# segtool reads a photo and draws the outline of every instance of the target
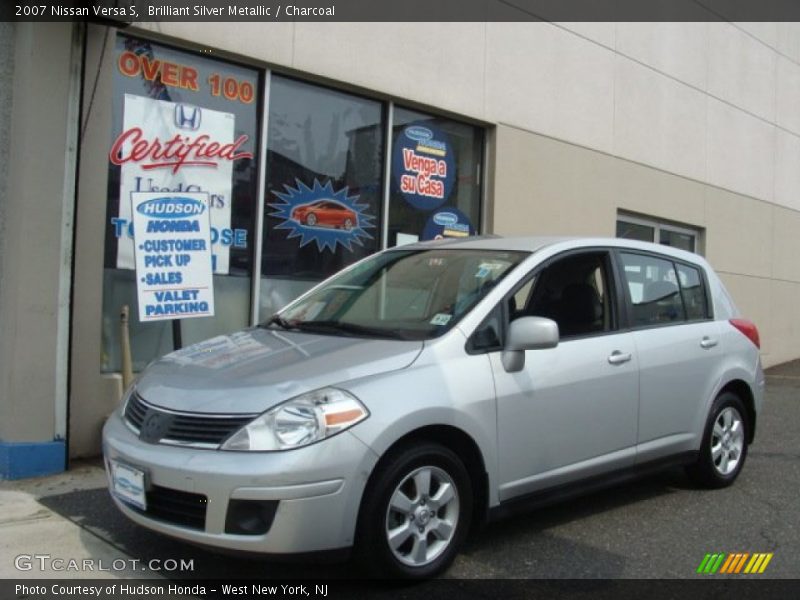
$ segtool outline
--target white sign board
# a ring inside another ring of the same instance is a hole
[[[214,316],[214,303],[208,194],[202,193],[167,194],[158,192],[132,193],[130,204],[134,227],[135,262],[140,322]]]
[[[231,228],[231,213],[233,162],[240,158],[252,158],[251,154],[238,150],[247,138],[243,136],[234,141],[235,115],[225,112],[127,94],[124,101],[123,131],[111,147],[110,161],[121,166],[119,218],[125,222],[131,223],[130,205],[125,201],[134,192],[157,192],[179,196],[189,192],[206,192],[212,234],[215,273],[228,274],[230,245],[223,243],[223,236]],[[133,242],[129,234],[118,237],[117,268],[134,268],[134,251]]]

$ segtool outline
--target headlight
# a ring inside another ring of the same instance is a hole
[[[221,446],[221,450],[246,451],[267,451],[286,450],[305,446],[334,435],[351,427],[369,416],[368,410],[352,395],[342,390],[331,388],[324,388],[297,397],[275,407],[264,413],[236,432]]]

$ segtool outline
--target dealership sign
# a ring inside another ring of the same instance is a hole
[[[123,129],[113,142],[109,154],[110,163],[120,166],[120,198],[119,215],[111,219],[118,239],[117,268],[134,268],[134,248],[130,225],[136,222],[127,199],[134,193],[157,193],[163,195],[185,196],[200,192],[206,200],[206,218],[210,220],[214,273],[228,274],[230,246],[247,247],[246,231],[231,230],[231,201],[233,165],[237,160],[254,158],[252,153],[241,150],[248,138],[245,134],[234,139],[234,114],[190,105],[125,94]]]
[[[135,262],[140,322],[214,315],[214,308],[210,224],[207,193],[172,194],[135,192],[130,195],[130,204],[134,227]]]
[[[334,253],[339,245],[352,252],[354,243],[363,247],[363,239],[373,238],[365,229],[374,229],[374,216],[367,213],[369,205],[358,202],[359,195],[350,196],[347,186],[335,191],[330,181],[323,184],[315,178],[310,187],[299,180],[295,180],[296,188],[284,184],[284,192],[273,192],[279,201],[268,203],[274,211],[268,214],[282,221],[274,229],[288,231],[287,239],[299,238],[299,248],[314,242],[319,252],[327,249]]]
[[[424,228],[420,240],[429,240],[458,237],[464,237],[475,235],[476,232],[469,219],[465,214],[456,208],[448,207],[437,210],[431,215]]]
[[[405,200],[417,210],[429,211],[439,207],[446,202],[453,189],[456,173],[454,154],[452,146],[443,132],[425,122],[418,122],[405,126],[397,137],[393,145],[392,170],[396,186]]]

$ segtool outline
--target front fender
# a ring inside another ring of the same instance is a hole
[[[369,409],[371,416],[350,431],[381,457],[399,440],[422,427],[442,425],[459,429],[474,441],[482,457],[488,475],[490,507],[498,502],[496,487],[497,456],[496,451],[496,406],[494,384],[491,374],[491,366],[486,355],[471,356],[465,355],[439,362],[420,360],[410,367],[401,371],[363,379],[347,386]]]

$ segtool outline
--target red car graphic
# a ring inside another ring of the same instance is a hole
[[[310,203],[297,206],[292,211],[292,219],[302,224],[312,227],[334,227],[349,230],[356,226],[358,222],[356,213],[340,203],[330,200],[323,199]]]

